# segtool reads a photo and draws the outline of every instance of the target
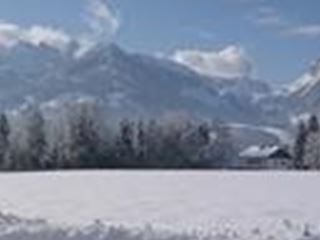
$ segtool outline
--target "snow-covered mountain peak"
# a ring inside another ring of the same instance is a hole
[[[319,78],[320,76],[320,58],[316,60],[311,64],[310,73],[312,76],[317,77]]]
[[[306,96],[311,94],[314,90],[320,86],[320,58],[312,63],[310,69],[299,78],[287,87],[287,89],[288,95],[298,97],[306,97]]]

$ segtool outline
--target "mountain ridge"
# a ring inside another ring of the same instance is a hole
[[[247,121],[246,116],[250,113],[258,114],[259,110],[254,102],[254,94],[259,95],[267,94],[270,90],[269,86],[265,83],[249,79],[226,81],[220,78],[215,79],[200,75],[188,68],[168,60],[125,51],[115,44],[98,45],[76,58],[74,54],[76,48],[63,52],[45,45],[35,46],[24,43],[17,45],[0,56],[0,98],[2,102],[2,107],[13,107],[30,97],[37,101],[42,102],[69,95],[89,95],[103,100],[109,108],[117,114],[122,115],[132,115],[153,116],[165,113],[167,111],[184,111],[192,114],[225,119],[234,119]]]

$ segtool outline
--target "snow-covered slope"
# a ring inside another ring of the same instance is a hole
[[[292,122],[292,119],[296,119],[300,116],[312,113],[318,113],[320,108],[320,59],[315,61],[314,61],[308,71],[294,81],[289,83],[284,86],[280,87],[280,86],[275,87],[272,93],[261,98],[258,103],[266,118],[272,118],[276,119],[276,123],[283,123],[284,125],[288,125],[288,123]]]
[[[270,146],[275,145],[291,145],[294,138],[293,134],[290,134],[290,132],[283,129],[274,127],[266,126],[260,126],[250,125],[235,123],[233,124],[231,123],[227,125],[232,135],[235,146],[238,151],[241,151],[249,146],[254,146],[258,143],[264,145]]]
[[[298,106],[298,113],[307,112],[318,112],[320,105],[320,59],[314,62],[313,62],[309,70],[294,82],[288,85],[285,91],[285,95]]]
[[[320,59],[319,59],[313,63],[312,64],[310,70],[304,74],[294,82],[287,87],[288,93],[291,95],[302,98],[306,97],[316,90],[315,88],[319,87],[320,83]]]
[[[114,115],[147,116],[154,116],[169,111],[184,111],[197,115],[244,121],[255,119],[259,121],[263,118],[256,102],[261,96],[267,94],[270,90],[267,84],[252,79],[236,79],[227,81],[218,78],[214,79],[200,75],[188,68],[168,60],[137,54],[128,53],[113,44],[107,45],[101,44],[97,45],[82,55],[75,57],[74,53],[78,47],[72,43],[67,51],[61,51],[45,45],[36,46],[26,43],[21,43],[10,49],[0,53],[0,102],[3,107],[11,107],[21,103],[27,98],[33,98],[39,101],[48,101],[52,99],[86,95],[102,99]]]
[[[157,240],[195,239],[222,240],[265,239],[283,240],[318,239],[320,223],[319,207],[320,195],[317,190],[320,178],[319,173],[277,172],[125,172],[120,171],[110,172],[74,172],[7,174],[0,175],[0,209],[4,214],[0,214],[0,240],[36,239],[49,240],[86,240],[105,239],[138,240],[142,239]]]

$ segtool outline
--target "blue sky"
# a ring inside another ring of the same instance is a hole
[[[283,82],[295,79],[307,68],[310,62],[320,57],[320,0],[315,0],[108,0],[109,17],[118,23],[113,39],[122,46],[132,51],[168,56],[179,50],[197,50],[201,53],[215,53],[231,46],[236,46],[244,50],[247,56],[252,60],[255,75],[266,80],[276,82]],[[91,0],[56,0],[52,1],[38,0],[0,0],[0,20],[27,27],[33,25],[47,25],[64,30],[69,33],[76,34],[88,30],[88,5]]]

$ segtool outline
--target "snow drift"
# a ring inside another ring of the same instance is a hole
[[[213,231],[204,231],[193,229],[186,231],[174,231],[161,228],[157,229],[150,225],[139,228],[130,228],[119,225],[113,226],[97,220],[93,223],[89,225],[81,227],[71,227],[51,225],[45,221],[40,219],[34,220],[21,218],[11,215],[0,214],[0,238],[3,240],[53,240],[231,240],[254,239],[270,239],[281,240],[285,239],[298,240],[318,240],[320,237],[319,232],[313,232],[309,225],[295,225],[291,222],[287,220],[277,227],[278,232],[268,233],[262,231],[258,228],[253,229],[247,233],[242,233],[234,229],[227,228],[223,229],[216,229]]]

